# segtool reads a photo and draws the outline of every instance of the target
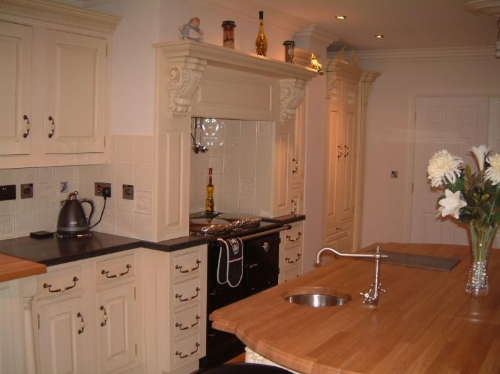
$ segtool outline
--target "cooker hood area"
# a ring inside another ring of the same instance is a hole
[[[155,131],[157,144],[155,214],[157,241],[189,235],[189,214],[201,210],[208,177],[208,167],[214,168],[215,210],[255,214],[259,216],[274,217],[289,214],[291,210],[291,192],[296,111],[305,97],[307,82],[317,75],[316,71],[305,66],[278,61],[255,55],[213,45],[188,41],[156,44],[156,74],[157,118]],[[196,131],[202,131],[195,140],[208,148],[208,152],[193,152],[193,118],[204,118],[204,123]]]

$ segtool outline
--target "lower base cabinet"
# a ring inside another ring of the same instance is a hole
[[[23,324],[23,319],[22,298],[19,287],[19,280],[10,280],[12,281],[0,282],[0,373],[22,373],[26,372],[24,358],[23,337],[24,333]]]
[[[37,374],[79,373],[140,373],[141,360],[139,352],[141,324],[137,318],[137,290],[135,272],[136,260],[134,251],[127,251],[116,254],[49,267],[47,273],[37,277],[38,289],[34,307],[35,329],[35,350],[38,364]]]

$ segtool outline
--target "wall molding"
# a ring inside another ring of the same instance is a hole
[[[490,46],[466,47],[460,48],[435,48],[413,49],[375,50],[362,50],[356,51],[356,54],[360,60],[400,61],[407,60],[436,60],[455,59],[496,60],[495,55],[495,47],[493,44]],[[338,52],[329,52],[327,55],[329,59],[334,58]]]

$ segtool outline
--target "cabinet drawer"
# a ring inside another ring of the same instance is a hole
[[[203,356],[204,354],[202,347],[202,343],[200,334],[196,333],[188,336],[175,342],[173,346],[174,360],[174,367],[183,366],[190,362],[197,360]]]
[[[285,245],[287,246],[295,244],[298,244],[302,242],[302,225],[303,224],[300,223],[296,224],[292,224],[291,228],[285,232]]]
[[[201,296],[200,278],[193,278],[188,280],[181,282],[175,284],[173,288],[174,294],[174,308],[182,305],[186,305],[191,302],[200,300]]]
[[[198,330],[201,322],[201,313],[199,304],[195,306],[184,310],[176,312],[173,319],[174,327],[174,337],[177,338],[189,333],[191,333]]]
[[[285,269],[284,272],[284,282],[290,281],[296,278],[300,275],[300,270],[299,265],[294,265],[296,266],[291,266]]]
[[[189,252],[174,256],[174,277],[177,278],[190,274],[198,274],[200,269],[201,260],[200,259],[200,254],[198,250],[193,251],[189,251]]]
[[[131,255],[122,256],[109,259],[104,261],[100,261],[96,263],[96,284],[103,284],[121,279],[131,278],[135,275],[135,271],[134,254],[129,254]]]
[[[289,247],[286,247],[285,252],[285,267],[296,264],[300,264],[301,256],[301,249],[300,245],[297,244]]]
[[[51,296],[57,296],[77,291],[83,288],[83,264],[64,268],[51,271],[50,266],[48,273],[37,276],[37,292],[38,298],[43,298]]]

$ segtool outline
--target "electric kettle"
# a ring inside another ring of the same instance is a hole
[[[70,236],[89,235],[90,223],[94,210],[94,204],[92,200],[87,198],[78,199],[78,191],[69,194],[68,199],[64,201],[59,213],[57,228],[57,234],[59,237]],[[84,203],[88,203],[91,209],[88,220],[82,205]]]

